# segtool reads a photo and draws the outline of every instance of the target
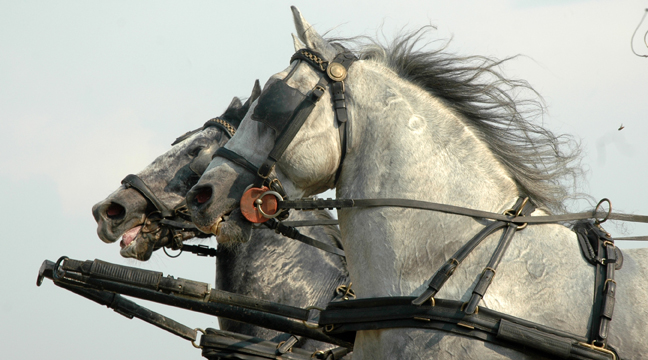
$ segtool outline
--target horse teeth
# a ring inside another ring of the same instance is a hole
[[[212,233],[217,236],[219,235],[223,219],[221,216],[220,218],[218,218],[216,222],[211,226],[210,231]]]

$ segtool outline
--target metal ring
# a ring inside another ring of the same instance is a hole
[[[605,283],[604,284],[604,288],[606,288],[608,283],[608,282],[612,282],[616,285],[617,284],[615,280],[613,279],[606,279]]]
[[[464,302],[462,305],[460,310],[463,312],[468,303],[469,302]],[[474,315],[478,314],[479,308],[479,306],[475,306],[475,312],[472,314]]]
[[[324,327],[324,331],[326,332],[330,332],[334,330],[335,326],[334,324],[328,324]]]
[[[610,199],[604,198],[598,202],[594,211],[595,224],[601,224],[608,220],[609,217],[612,211],[612,207]],[[609,208],[608,212],[605,217],[601,220],[599,221],[596,217],[596,212],[597,214],[599,207],[603,204],[601,203],[606,202],[609,204]]]
[[[274,214],[266,214],[261,208],[261,204],[256,204],[257,209],[262,215],[264,217],[268,219],[276,218],[277,217],[283,213],[283,210],[279,211],[279,210]],[[274,195],[279,201],[283,201],[283,198],[278,192],[270,190],[265,192],[258,197],[258,199],[262,199],[265,195]]]
[[[316,329],[320,328],[320,325],[319,324],[315,325],[309,324],[307,320],[301,320],[303,324],[307,327],[311,329]],[[308,306],[310,307],[306,307],[305,310],[309,311],[310,314],[310,310],[316,310],[320,311],[320,312],[325,310],[325,309],[315,306]]]
[[[197,345],[195,342],[195,340],[192,340],[191,342],[194,347],[200,349],[204,348],[200,345]],[[193,331],[200,332],[204,335],[206,335],[206,333],[203,329],[197,328]]]
[[[56,262],[54,266],[52,276],[54,281],[59,279],[58,273],[60,266],[62,263],[64,261],[69,259],[69,257],[65,256],[61,256]]]
[[[526,197],[523,200],[523,201],[515,215],[517,218],[520,215],[525,206],[529,199],[530,198]]]
[[[183,252],[183,250],[181,247],[178,254],[173,256],[168,253],[166,249],[166,246],[165,246],[163,247],[162,247],[164,252],[168,257],[172,258],[176,258],[180,256]]]

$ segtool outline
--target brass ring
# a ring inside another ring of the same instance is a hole
[[[192,340],[191,342],[194,347],[200,349],[204,348],[200,345],[197,345],[195,342],[195,340]],[[204,335],[206,335],[206,333],[203,329],[197,328],[193,331],[200,332]]]
[[[595,224],[601,224],[608,220],[609,217],[612,211],[612,207],[611,202],[608,198],[602,198],[597,204],[595,208],[594,213]],[[596,217],[596,215],[600,206],[601,206],[603,202],[607,202],[609,204],[609,208],[608,212],[605,217],[601,220],[599,221]]]
[[[485,267],[483,271],[482,270],[482,274],[488,270],[491,270],[493,273],[493,278],[496,274],[496,270],[491,267]]]
[[[516,212],[515,217],[518,217],[521,213],[524,207],[528,201],[530,199],[527,197],[526,196],[523,200],[522,204],[520,206],[518,211]]]
[[[324,331],[326,332],[330,332],[334,330],[335,326],[332,324],[328,324],[324,327]]]
[[[320,325],[319,324],[315,325],[309,324],[307,320],[301,320],[303,324],[307,327],[311,329],[316,329],[320,328]],[[304,309],[308,311],[313,310],[324,311],[325,309],[315,306],[309,306]]]
[[[608,283],[608,282],[612,282],[616,285],[617,284],[615,280],[613,279],[606,279],[605,283],[604,284],[604,288],[606,288]]]
[[[257,210],[262,214],[262,216],[268,219],[276,218],[284,212],[284,210],[279,210],[274,214],[266,214],[261,208],[261,204],[257,204],[255,200]],[[275,191],[270,190],[263,193],[259,196],[257,200],[261,200],[264,196],[269,195],[274,195],[278,200],[279,201],[283,201],[283,198],[279,193]]]
[[[460,310],[463,312],[468,303],[469,302],[464,302],[462,305]],[[475,312],[471,315],[475,315],[478,314],[479,308],[479,306],[476,306],[475,308]]]

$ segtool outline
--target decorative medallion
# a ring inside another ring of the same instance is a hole
[[[327,69],[327,73],[330,78],[334,81],[342,81],[346,78],[347,74],[347,71],[345,67],[341,64],[336,62],[331,62],[333,63],[330,63]]]

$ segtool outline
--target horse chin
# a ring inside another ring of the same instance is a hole
[[[232,211],[227,219],[216,223],[215,225],[217,228],[215,232],[217,240],[219,244],[229,244],[244,243],[250,241],[252,229],[252,224],[244,218],[239,209],[236,209]]]
[[[141,261],[145,261],[149,260],[156,246],[161,240],[158,232],[155,234],[147,233],[143,233],[140,231],[142,227],[141,225],[129,229],[122,237],[120,253],[121,256],[127,258],[134,258]]]

